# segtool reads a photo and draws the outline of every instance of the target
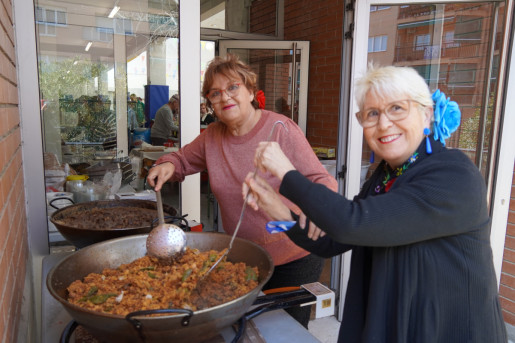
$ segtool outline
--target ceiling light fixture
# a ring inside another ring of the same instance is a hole
[[[118,6],[114,6],[109,15],[108,14],[108,18],[113,18],[119,10],[121,8]]]
[[[90,48],[92,44],[92,41],[89,41],[85,48],[85,51],[89,51]]]

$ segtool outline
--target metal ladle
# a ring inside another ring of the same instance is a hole
[[[164,214],[161,193],[160,191],[156,191],[156,195],[158,216],[159,223],[149,234],[146,241],[146,246],[148,255],[156,257],[163,260],[170,260],[185,250],[186,246],[186,235],[182,229],[178,226],[173,224],[168,224],[164,222]]]
[[[240,215],[235,231],[234,231],[228,248],[225,252],[210,268],[210,269],[201,276],[200,281],[204,280],[211,271],[227,256],[232,247],[234,240],[241,225],[246,207],[247,201],[251,192],[249,191],[246,196],[244,200]],[[274,130],[277,124],[281,124],[286,131],[287,129],[284,123],[280,119],[274,123],[267,139],[267,143],[271,140]],[[253,177],[255,177],[258,171],[258,166],[256,166],[253,173]]]

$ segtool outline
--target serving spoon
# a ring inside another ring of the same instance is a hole
[[[158,217],[159,223],[149,234],[146,241],[146,246],[148,255],[164,260],[171,260],[179,254],[183,253],[186,247],[186,235],[182,229],[178,226],[173,224],[164,223],[164,213],[161,192],[155,190],[156,194]]]

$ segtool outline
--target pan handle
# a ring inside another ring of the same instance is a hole
[[[59,343],[66,343],[70,342],[71,335],[72,335],[74,331],[78,326],[79,325],[75,320],[71,320],[67,325],[64,330],[60,338]]]
[[[193,315],[193,311],[186,309],[157,309],[155,310],[145,310],[132,312],[126,315],[125,319],[131,323],[138,333],[140,339],[144,342],[146,341],[143,332],[143,326],[141,322],[137,319],[132,317],[138,316],[156,314],[177,313],[188,314],[182,320],[182,326],[189,326],[190,320]]]
[[[126,315],[125,319],[131,323],[137,330],[140,330],[142,326],[141,322],[133,317],[138,316],[148,315],[155,314],[162,314],[179,313],[186,314],[182,321],[182,326],[188,326],[191,318],[194,313],[192,310],[184,309],[158,309],[154,310],[145,310],[132,312]]]
[[[49,205],[56,209],[60,209],[60,208],[55,206],[54,204],[53,206],[53,202],[57,200],[67,200],[71,202],[71,204],[75,204],[73,200],[67,197],[57,197],[49,201]]]
[[[189,225],[187,220],[185,218],[188,214],[181,216],[166,216],[164,217],[165,221],[165,223],[174,224],[178,225],[183,231],[187,232],[191,231],[191,229]],[[154,218],[151,223],[151,229],[153,229],[158,220],[158,218]]]
[[[249,320],[263,313],[275,310],[288,308],[316,301],[316,297],[312,294],[305,290],[297,290],[299,291],[286,292],[282,294],[274,294],[266,295],[262,297],[258,297],[254,305],[262,304],[261,306],[257,306],[250,311],[245,314],[245,319]],[[268,301],[273,301],[270,303],[265,303]]]

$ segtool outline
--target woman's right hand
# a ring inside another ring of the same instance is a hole
[[[175,166],[170,162],[167,162],[154,166],[149,170],[147,177],[147,181],[150,186],[154,188],[155,191],[160,191],[163,184],[171,178],[175,170]]]
[[[269,171],[275,176],[282,180],[284,176],[288,171],[295,170],[295,168],[291,162],[281,149],[280,145],[276,142],[260,142],[256,151],[254,161],[255,165],[259,167],[263,172]]]
[[[247,201],[247,205],[257,211],[260,209],[264,211],[272,220],[281,221],[289,221],[293,220],[290,210],[280,197],[280,195],[269,185],[267,181],[259,176],[253,176],[254,172],[249,172],[243,184],[242,191],[243,198]],[[247,195],[250,192],[248,199]]]

